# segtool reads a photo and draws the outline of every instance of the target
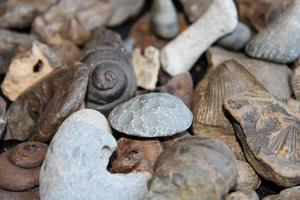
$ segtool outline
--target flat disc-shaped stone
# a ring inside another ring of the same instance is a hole
[[[192,113],[185,105],[181,100],[174,96],[166,93],[148,93],[150,94],[141,95],[134,98],[118,106],[110,113],[109,118],[110,125],[115,129],[125,134],[143,137],[157,137],[170,136],[188,129],[192,122]]]

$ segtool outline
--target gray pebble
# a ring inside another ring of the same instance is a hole
[[[192,122],[192,113],[180,99],[172,95],[165,93],[149,93],[147,94],[138,96],[118,106],[110,113],[109,118],[109,122],[112,127],[118,131],[126,134],[131,135],[143,137],[158,137],[171,136],[177,133],[183,132],[189,128]]]

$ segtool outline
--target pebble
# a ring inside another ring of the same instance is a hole
[[[296,187],[292,187],[281,191],[280,194],[276,195],[274,195],[268,196],[262,199],[263,200],[299,200],[300,194],[300,186],[294,186]]]
[[[237,165],[238,173],[236,189],[239,190],[254,190],[258,189],[261,183],[260,179],[256,173],[252,168],[247,162],[238,160]]]
[[[225,199],[226,200],[259,200],[259,198],[257,194],[254,190],[238,190],[240,191],[236,191],[229,194]]]
[[[142,51],[142,49],[138,48],[134,49],[132,56],[134,70],[137,78],[137,85],[147,90],[152,90],[156,88],[156,84],[158,80],[158,76],[160,67],[159,54],[160,54],[159,50],[151,46],[149,46]]]
[[[162,50],[160,59],[162,64],[163,69],[172,76],[189,71],[201,55],[216,41],[223,36],[233,31],[236,27],[238,23],[237,15],[237,11],[233,0],[214,0],[213,2],[204,14],[192,25],[188,29],[184,31],[180,34],[173,40],[165,46]]]
[[[125,134],[130,135],[142,137],[158,137],[171,136],[177,133],[183,132],[189,128],[192,122],[192,113],[185,105],[181,100],[174,96],[166,93],[147,93],[149,94],[140,95],[131,99],[128,101],[116,107],[109,115],[109,121],[111,126],[118,131]]]
[[[290,63],[295,61],[300,55],[300,11],[300,0],[294,0],[284,12],[278,17],[268,26],[262,31],[255,36],[247,45],[245,50],[248,55],[255,58],[266,60],[273,62],[282,63]]]
[[[179,32],[179,23],[175,7],[172,1],[173,0],[153,0],[150,16],[151,26],[153,31],[160,37],[169,39],[175,37]]]
[[[225,36],[218,40],[217,44],[222,47],[229,50],[235,51],[239,51],[243,49],[251,38],[251,32],[248,26],[241,22],[239,22],[235,30],[231,33]]]
[[[0,188],[0,199],[3,200],[40,200],[39,191],[38,189],[34,189],[32,190],[19,192],[11,191],[1,190]]]
[[[112,134],[107,121],[103,115],[95,110],[88,109],[76,112],[64,121],[58,130],[50,144],[45,160],[43,164],[40,176],[40,191],[41,199],[48,200],[70,200],[68,199],[77,200],[87,199],[92,200],[106,200],[110,199],[117,200],[142,200],[147,192],[147,188],[146,184],[151,176],[148,172],[133,173],[125,174],[112,174],[106,170],[110,157],[116,148],[117,143]]]
[[[300,113],[295,109],[295,105],[293,107],[286,103],[286,101],[275,97],[266,92],[260,91],[254,91],[252,92],[247,92],[234,95],[225,98],[224,103],[225,108],[233,119],[235,129],[236,133],[242,144],[246,158],[256,172],[265,179],[283,187],[290,187],[300,183],[299,153],[299,141],[298,136],[300,120]],[[300,104],[298,101],[293,104],[297,103],[299,108]]]
[[[291,86],[294,94],[297,100],[300,100],[300,57],[296,63],[295,61],[293,72],[291,79]]]
[[[190,22],[195,22],[209,7],[213,2],[215,0],[180,0],[181,5],[182,4],[184,11],[188,18]]]

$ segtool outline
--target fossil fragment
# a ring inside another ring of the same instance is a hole
[[[252,92],[246,92],[230,96],[224,100],[224,104],[225,108],[234,119],[234,128],[242,144],[246,158],[257,173],[266,179],[275,183],[280,186],[289,187],[300,183],[300,173],[299,164],[300,160],[299,141],[299,135],[300,113],[293,107],[289,106],[286,102],[275,97],[264,91],[254,91]]]
[[[259,198],[257,194],[254,190],[239,190],[234,192],[233,192],[228,195],[225,199],[226,200],[259,200]]]
[[[194,116],[193,127],[193,132],[195,133],[200,132],[203,126],[209,126],[217,128],[228,131],[229,134],[234,134],[233,129],[231,124],[224,114],[223,109],[223,100],[226,96],[243,92],[254,90],[256,89],[265,90],[263,86],[257,80],[252,74],[241,65],[235,61],[231,60],[223,63],[216,68],[209,72],[207,76],[199,83],[195,91],[195,94],[193,98],[193,112]]]
[[[74,63],[70,65],[58,68],[28,89],[12,104],[10,106],[7,112],[7,130],[4,136],[4,140],[13,139],[24,140],[33,139],[39,141],[47,141],[52,138],[53,135],[62,121],[75,111],[79,109],[84,100],[88,79],[88,69],[85,64],[78,63]]]
[[[296,187],[292,187],[281,191],[280,194],[276,195],[274,195],[268,196],[262,199],[263,200],[298,200],[300,195],[300,186],[294,186]]]
[[[134,96],[137,88],[135,75],[130,56],[123,45],[120,35],[112,31],[103,29],[96,32],[92,39],[88,44],[82,55],[81,61],[87,65],[90,71],[89,76],[89,81],[86,100],[88,108],[92,108],[97,110],[106,115],[116,106]]]
[[[295,68],[294,68],[291,80],[291,86],[295,96],[297,100],[300,100],[300,57],[297,62],[295,64]]]
[[[223,36],[233,31],[236,27],[238,23],[237,17],[237,13],[236,8],[232,0],[214,0],[213,2],[202,16],[191,26],[186,30],[180,34],[173,40],[165,46],[162,50],[160,59],[164,70],[171,75],[175,75],[186,72],[191,69],[193,65],[197,60],[209,47],[213,43],[218,39]]]
[[[287,9],[268,26],[267,25],[266,29],[257,34],[247,45],[245,50],[249,56],[270,61],[274,62],[283,63],[287,63],[294,62],[300,55],[300,22],[299,24],[300,16],[300,0],[293,0]]]
[[[238,173],[236,189],[239,190],[254,190],[258,189],[261,183],[260,179],[256,173],[252,168],[247,162],[238,160],[237,165]]]
[[[158,137],[171,136],[177,133],[183,132],[188,129],[192,122],[192,114],[190,111],[181,100],[174,96],[166,93],[150,93],[146,94],[137,96],[122,104],[113,109],[109,116],[109,121],[111,126],[118,131],[126,134],[131,135],[143,137]]]
[[[189,20],[189,21],[194,22],[206,11],[213,2],[215,0],[180,0],[180,2],[183,6],[184,11],[187,16]]]

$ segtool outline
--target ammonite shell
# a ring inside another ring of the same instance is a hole
[[[88,89],[86,99],[88,108],[92,108],[97,110],[106,115],[116,106],[134,96],[137,87],[136,79],[130,57],[122,43],[121,36],[112,31],[103,29],[96,32],[93,38],[87,46],[83,53],[81,61],[87,65],[90,68]]]
[[[231,60],[232,61],[227,61],[220,65],[215,69],[209,72],[209,73],[198,85],[194,93],[193,104],[193,111],[194,117],[193,126],[193,130],[195,133],[199,133],[203,126],[207,126],[225,129],[230,133],[233,133],[233,129],[231,124],[225,116],[223,112],[223,98],[229,95],[252,90],[258,89],[265,90],[263,86],[257,80],[254,76],[241,65],[235,61]]]
[[[246,158],[254,169],[264,178],[281,186],[288,187],[299,184],[300,182],[300,170],[299,166],[300,162],[300,148],[299,144],[300,122],[300,113],[295,108],[290,106],[284,101],[276,98],[266,92],[260,91],[253,91],[230,96],[224,100],[224,104],[225,108],[233,118],[234,126],[236,133],[241,141]]]
[[[4,140],[13,139],[23,140],[32,139],[39,141],[47,141],[51,139],[57,129],[64,119],[66,119],[70,114],[79,109],[84,101],[88,80],[88,69],[85,64],[78,63],[74,63],[69,66],[60,67],[35,84],[24,92],[9,108],[7,112],[7,131],[4,136]]]

